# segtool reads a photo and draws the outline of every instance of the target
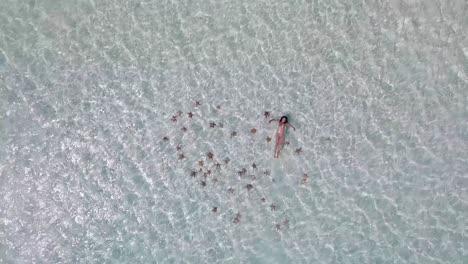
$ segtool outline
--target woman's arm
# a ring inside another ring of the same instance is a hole
[[[295,127],[292,125],[288,123],[287,125],[292,127],[295,132]]]
[[[277,122],[278,121],[280,120],[278,119],[272,119],[268,122],[271,123],[273,121]]]

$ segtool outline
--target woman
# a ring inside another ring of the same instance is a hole
[[[295,127],[292,125],[288,123],[288,119],[286,116],[282,116],[279,120],[277,119],[272,119],[268,122],[270,123],[273,121],[277,121],[279,122],[279,126],[277,131],[276,134],[276,142],[274,154],[274,158],[278,158],[283,144],[284,139],[284,135],[286,128],[286,127],[291,126],[294,130],[295,132]]]

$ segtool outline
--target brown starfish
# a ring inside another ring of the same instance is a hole
[[[201,181],[200,183],[202,187],[205,187],[206,186],[206,182],[205,181]]]
[[[270,170],[265,170],[264,173],[264,175],[269,176],[271,174]]]
[[[261,201],[264,202],[267,200],[263,197],[262,199],[261,197]]]
[[[306,183],[308,179],[308,176],[305,172],[301,180],[301,184],[305,184]]]
[[[219,210],[218,209],[217,207],[213,207],[212,212],[215,213]]]
[[[190,174],[191,177],[196,177],[197,171],[193,170],[192,170]]]
[[[270,116],[270,112],[266,111],[264,113],[265,118],[269,117]]]
[[[198,165],[201,166],[205,165],[204,164],[203,160],[199,160],[201,161],[198,161]]]
[[[185,126],[180,129],[184,132],[187,132],[187,128]]]
[[[251,184],[247,184],[246,187],[246,188],[249,192],[253,187],[253,185]]]
[[[272,211],[276,211],[277,207],[276,209],[276,205],[272,204],[271,203],[270,207]]]
[[[249,131],[253,134],[255,134],[257,131],[257,129],[255,128],[253,128]]]
[[[225,164],[227,164],[231,161],[230,160],[229,158],[225,158],[224,160]]]
[[[271,137],[267,136],[266,141],[269,143],[271,141]]]
[[[235,190],[234,188],[230,187],[229,189],[228,187],[228,191],[230,194],[234,194]]]
[[[208,159],[211,159],[212,160],[214,156],[215,155],[211,152],[208,152],[207,155]]]
[[[181,150],[182,146],[181,145],[177,145],[176,147],[177,151]]]
[[[169,138],[166,136],[161,139],[164,141],[169,141]]]
[[[193,117],[193,113],[191,112],[189,112],[188,115],[189,118],[192,118]]]
[[[281,227],[280,229],[280,224],[276,224],[275,227],[276,230],[279,231],[280,231]]]
[[[215,128],[216,124],[215,122],[210,122],[210,128]]]
[[[295,151],[296,154],[301,154],[302,152],[302,148],[297,148]]]
[[[215,166],[218,170],[219,169],[221,168],[221,164],[218,162],[216,162]]]
[[[285,141],[285,145],[290,145],[290,142],[289,141]]]
[[[218,104],[216,107],[219,111],[221,109],[221,105]]]
[[[231,138],[237,135],[237,132],[233,131],[232,133],[231,131]]]
[[[240,176],[245,175],[245,173],[248,171],[244,168],[241,169],[243,170],[238,171],[238,173]]]
[[[238,224],[240,222],[241,214],[238,212],[235,217],[233,221],[233,223]]]
[[[257,165],[254,163],[253,162],[252,167],[253,169],[257,169]]]
[[[185,158],[185,155],[182,153],[178,155],[179,160],[181,160]]]
[[[176,121],[177,123],[177,117],[176,116],[172,116],[171,121],[175,123]]]
[[[201,104],[199,100],[196,100],[195,103],[195,107],[202,105]]]

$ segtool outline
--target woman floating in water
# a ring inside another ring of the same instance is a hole
[[[294,130],[295,132],[295,127],[292,125],[288,123],[288,118],[285,116],[283,116],[279,119],[272,119],[268,122],[270,123],[273,121],[277,121],[279,122],[279,126],[277,131],[276,134],[276,142],[274,154],[274,158],[278,158],[283,144],[284,138],[284,134],[287,126],[291,126]]]

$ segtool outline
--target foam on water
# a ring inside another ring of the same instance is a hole
[[[468,102],[467,9],[465,1],[392,1],[388,4],[377,2],[307,1],[212,1],[201,4],[184,1],[8,1],[0,1],[0,159],[0,261],[6,263],[416,263],[466,263],[468,204]],[[265,138],[274,136],[276,124],[268,124],[263,112],[268,111],[275,117],[288,114],[297,131],[290,131],[279,161],[273,159],[274,138],[269,144]],[[207,157],[208,151],[214,154],[213,161]]]

